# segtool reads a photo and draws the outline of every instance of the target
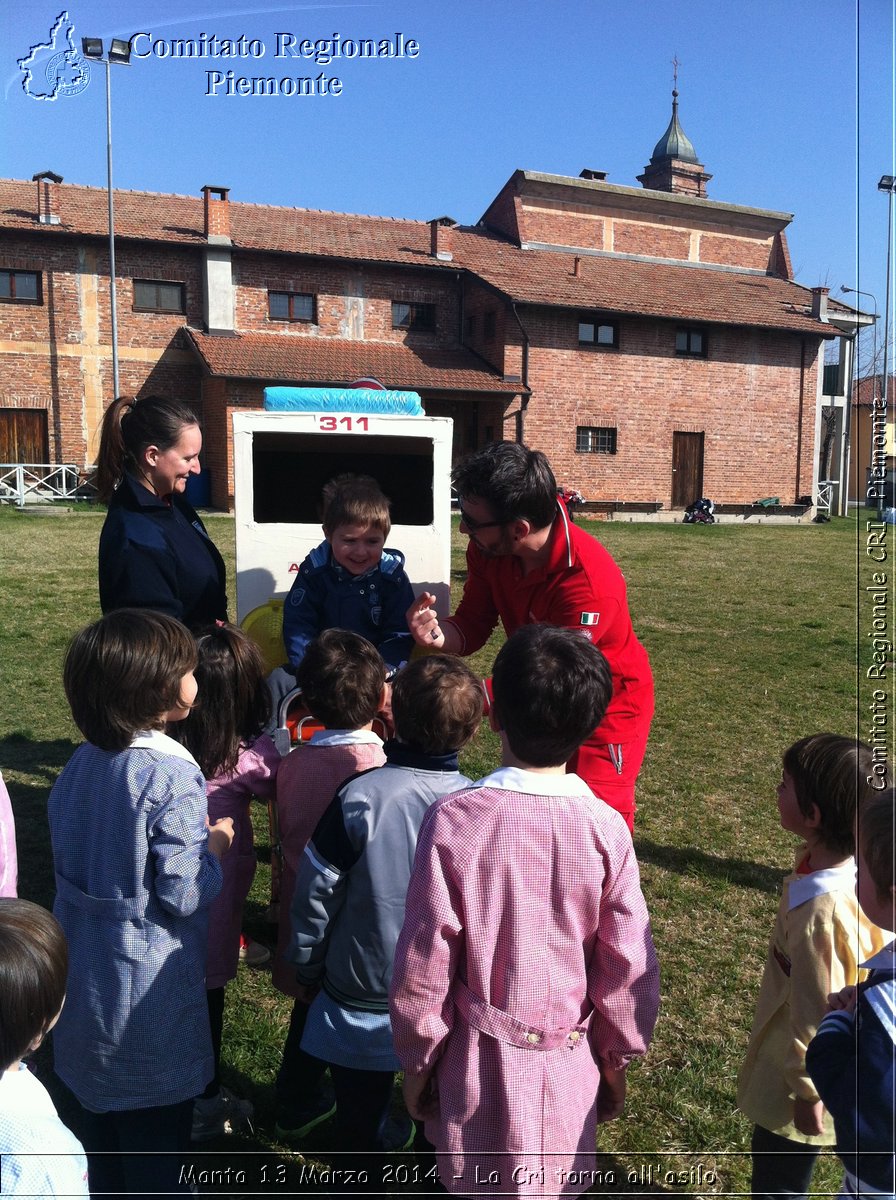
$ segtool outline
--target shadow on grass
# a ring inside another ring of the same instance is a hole
[[[69,739],[35,740],[20,733],[12,733],[0,739],[0,763],[11,799],[16,828],[16,841],[18,865],[18,891],[21,896],[51,909],[55,893],[55,886],[47,816],[47,801],[50,790],[60,771],[76,749],[76,744]],[[14,776],[30,776],[28,782]]]
[[[645,840],[636,836],[634,840],[636,855],[639,862],[646,863],[685,875],[701,878],[713,878],[742,887],[752,888],[773,895],[779,894],[786,872],[778,868],[740,859],[717,857],[693,847],[680,847],[668,846]]]

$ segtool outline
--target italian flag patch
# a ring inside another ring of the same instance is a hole
[[[596,626],[599,621],[600,614],[596,613],[582,612],[580,618],[580,624],[583,626]]]

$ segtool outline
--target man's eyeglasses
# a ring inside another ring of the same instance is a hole
[[[505,521],[499,521],[477,522],[467,514],[463,508],[459,504],[459,511],[462,522],[472,534],[480,530],[495,527],[500,527],[509,523]]]

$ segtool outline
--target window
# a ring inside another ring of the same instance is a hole
[[[496,333],[496,315],[494,310],[490,310],[484,314],[483,321],[483,340],[486,342],[494,342]]]
[[[465,322],[465,336],[467,341],[471,341],[475,338],[476,332],[476,320],[475,315],[466,315]]]
[[[135,311],[174,313],[181,314],[185,312],[185,289],[182,283],[142,280],[133,280],[134,298],[133,306]]]
[[[405,329],[411,331],[434,331],[436,326],[436,304],[428,303],[400,302],[392,301],[392,327],[396,329]]]
[[[703,330],[692,327],[683,327],[676,330],[675,341],[675,354],[695,357],[706,357],[708,350],[707,336]]]
[[[617,429],[613,427],[597,427],[579,426],[576,430],[576,453],[585,453],[617,454]]]
[[[315,295],[307,293],[281,292],[268,291],[269,319],[296,322],[315,323]]]
[[[30,304],[42,304],[41,279],[39,272],[12,270],[0,270],[0,301],[6,302]]]
[[[618,322],[601,319],[596,319],[590,316],[585,316],[579,319],[578,330],[578,340],[580,345],[611,349],[616,349],[619,345],[619,327]]]

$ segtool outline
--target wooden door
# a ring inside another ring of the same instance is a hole
[[[0,463],[10,463],[45,464],[49,462],[48,419],[46,410],[12,409],[0,409]]]
[[[673,435],[672,491],[672,509],[684,508],[703,496],[704,432],[694,433],[675,431]]]

